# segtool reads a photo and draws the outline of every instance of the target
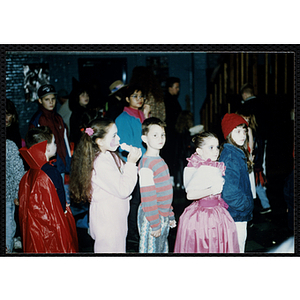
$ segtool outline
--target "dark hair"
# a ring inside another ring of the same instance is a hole
[[[242,95],[243,93],[247,93],[253,95],[254,93],[254,88],[252,84],[251,83],[247,83],[243,85],[240,90],[240,94]]]
[[[152,94],[156,102],[163,102],[164,100],[164,96],[163,91],[156,77],[153,72],[149,67],[141,66],[137,66],[133,69],[132,74],[132,76],[129,83],[131,85],[137,84],[138,85],[143,89],[145,96],[149,97],[151,93]]]
[[[174,83],[180,83],[180,79],[177,77],[169,77],[166,81],[166,88],[172,87]]]
[[[200,148],[202,147],[204,143],[206,138],[214,138],[218,139],[216,134],[211,132],[205,131],[196,135],[192,138],[192,142],[194,143],[195,148]]]
[[[26,135],[25,140],[26,146],[28,149],[34,145],[44,141],[46,140],[47,142],[47,144],[51,144],[52,142],[53,135],[51,130],[49,127],[45,126],[39,126],[41,127],[36,127],[29,129]]]
[[[128,98],[133,94],[134,94],[135,91],[141,91],[142,95],[144,95],[144,88],[141,86],[137,84],[129,84],[124,90],[123,97],[124,95],[124,98],[128,97]]]
[[[23,147],[22,146],[22,139],[20,134],[19,125],[18,116],[16,108],[14,104],[11,100],[7,99],[6,102],[6,114],[11,114],[12,116],[12,121],[10,125],[6,127],[6,139],[8,139],[14,141],[18,147],[19,148]]]
[[[162,121],[158,118],[154,117],[150,117],[150,118],[145,119],[143,123],[142,124],[142,135],[147,135],[150,129],[150,126],[155,125],[156,125],[160,126],[164,128],[166,127],[166,123]]]
[[[241,116],[245,118],[249,118],[248,124],[251,129],[255,131],[257,130],[258,124],[257,124],[255,115],[250,112],[249,109],[248,109],[243,106],[236,112],[236,114]]]
[[[16,108],[14,104],[11,100],[7,99],[6,102],[6,113],[8,113],[12,115],[13,116],[12,118],[12,122],[11,126],[12,125],[16,123],[18,123],[18,116]]]
[[[69,107],[72,112],[76,110],[82,109],[79,103],[79,97],[81,94],[86,92],[89,96],[89,92],[88,89],[84,86],[80,86],[72,90],[69,96]]]
[[[70,192],[70,196],[73,201],[78,203],[81,202],[91,201],[92,192],[92,188],[91,181],[94,161],[101,152],[96,142],[97,138],[101,139],[105,137],[109,130],[110,126],[115,123],[111,119],[105,118],[97,119],[89,123],[87,127],[92,129],[93,133],[89,136],[87,133],[83,133],[77,146],[74,152],[71,165],[70,182],[69,188]],[[116,152],[111,152],[114,159],[119,170],[122,164],[122,160],[121,159]]]

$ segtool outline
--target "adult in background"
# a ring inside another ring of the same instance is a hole
[[[262,136],[263,140],[266,140],[267,126],[266,111],[264,103],[256,96],[254,94],[254,88],[252,84],[250,83],[246,83],[241,87],[240,92],[242,98],[240,106],[238,110],[242,109],[245,112],[247,112],[247,115],[255,115],[256,121],[258,125],[258,133]]]
[[[162,150],[161,155],[166,162],[169,168],[172,182],[174,180],[174,176],[176,176],[176,156],[174,150],[176,143],[176,132],[175,128],[178,117],[182,110],[178,98],[180,87],[180,79],[176,77],[169,77],[166,82],[166,92],[164,100],[166,116],[165,123],[166,121],[166,142],[165,146]]]
[[[261,214],[265,214],[271,212],[271,209],[265,186],[267,182],[266,175],[266,165],[265,161],[266,157],[267,135],[267,125],[266,110],[264,105],[262,101],[254,95],[254,86],[250,83],[245,83],[241,88],[240,93],[242,97],[241,103],[240,107],[238,111],[244,116],[248,116],[250,119],[254,119],[256,123],[255,138],[256,143],[254,149],[254,161],[255,165],[254,167],[256,186],[256,191],[261,202],[262,206]]]

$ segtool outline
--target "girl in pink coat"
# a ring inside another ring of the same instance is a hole
[[[90,201],[89,224],[91,237],[95,240],[94,247],[94,253],[125,253],[126,250],[127,220],[129,209],[130,196],[137,182],[137,171],[136,162],[141,156],[141,149],[136,148],[131,146],[127,149],[129,153],[126,164],[119,156],[116,151],[120,145],[117,127],[113,121],[106,119],[93,120],[84,131],[79,143],[75,150],[72,163],[70,182],[70,193],[73,200],[78,202],[85,201]]]

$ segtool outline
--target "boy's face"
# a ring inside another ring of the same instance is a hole
[[[54,94],[50,94],[40,99],[38,99],[39,103],[46,109],[50,111],[51,111],[55,108],[56,100],[56,96]]]
[[[146,143],[148,148],[155,150],[161,150],[163,147],[166,141],[165,129],[164,128],[160,126],[155,124],[156,125],[151,125],[149,131],[147,135],[143,135],[142,138],[142,140]]]
[[[52,137],[52,142],[49,144],[47,144],[46,151],[46,155],[48,159],[49,160],[56,155],[57,147],[55,142],[55,138],[53,134]]]
[[[126,97],[126,101],[129,103],[129,107],[130,107],[137,110],[141,108],[143,106],[144,102],[144,96],[143,96],[141,91],[137,91],[137,90],[129,97],[130,98]]]

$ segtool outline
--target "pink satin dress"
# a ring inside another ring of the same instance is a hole
[[[174,253],[239,253],[239,247],[236,226],[234,221],[227,210],[228,206],[221,197],[221,193],[216,195],[211,195],[192,202],[188,207],[186,207],[179,220],[177,233],[174,250]],[[209,161],[211,160],[204,161],[197,155],[193,154],[189,161],[188,166],[198,168],[202,165],[217,167],[225,174],[225,168],[223,163],[215,162]]]

